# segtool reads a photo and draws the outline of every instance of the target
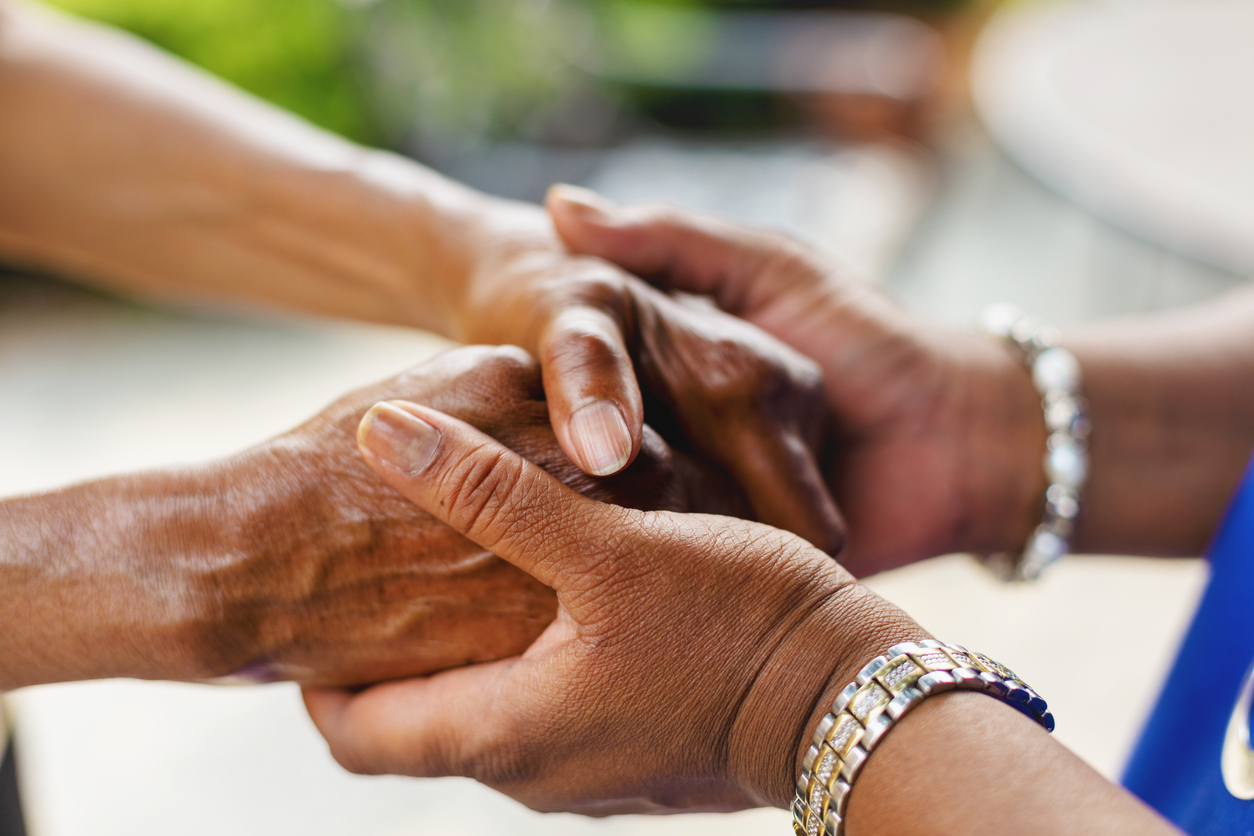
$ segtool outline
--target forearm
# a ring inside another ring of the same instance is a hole
[[[1254,449],[1254,290],[1244,289],[1202,306],[1158,316],[1095,324],[1067,334],[1064,343],[1080,360],[1092,416],[1091,473],[1085,492],[1084,513],[1074,546],[1080,551],[1195,556],[1205,548]]]
[[[6,637],[0,663],[0,690],[50,682],[123,676],[144,678],[199,679],[227,674],[242,662],[231,655],[247,648],[238,635],[227,640],[223,631],[229,604],[213,590],[214,574],[239,556],[224,538],[224,507],[232,503],[233,486],[206,473],[195,479],[188,473],[154,473],[89,483],[55,492],[0,501],[0,629]]]
[[[849,798],[847,836],[956,836],[971,833],[975,822],[997,822],[997,830],[1017,834],[1119,836],[1148,836],[1179,833],[1127,792],[1106,780],[1017,711],[985,695],[958,692],[929,698],[889,733],[868,760]]]
[[[437,329],[447,321],[472,247],[467,238],[488,199],[400,157],[358,147],[252,98],[125,34],[64,18],[46,10],[0,3],[0,183],[0,258],[46,269],[124,292],[197,300],[229,300]]]
[[[972,832],[972,821],[995,821],[1007,832],[1030,834],[1092,834],[1098,836],[1165,834],[1175,832],[1132,796],[1106,780],[1053,739],[1037,723],[988,695],[957,692],[928,698],[895,725],[872,752],[855,781],[847,807],[847,836],[959,836]],[[731,731],[730,769],[764,804],[785,807],[791,803],[809,740],[836,698],[868,662],[897,643],[931,638],[926,631],[899,609],[857,584],[829,595],[784,628],[786,636],[759,672]]]

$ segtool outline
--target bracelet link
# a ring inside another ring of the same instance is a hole
[[[868,663],[834,701],[830,712],[822,718],[804,757],[796,795],[791,807],[796,836],[841,836],[850,792],[867,759],[897,721],[930,695],[957,688],[980,691],[1015,707],[1052,732],[1055,724],[1046,702],[1009,669],[985,655],[968,651],[964,647],[932,641],[900,643]]]
[[[1003,581],[1029,581],[1038,579],[1049,566],[1068,553],[1081,507],[1081,492],[1088,476],[1089,462],[1087,441],[1091,427],[1086,403],[1081,394],[1082,376],[1078,361],[1071,352],[1056,345],[1058,332],[1010,305],[999,304],[988,307],[980,317],[980,330],[1004,343],[1027,367],[1041,399],[1048,436],[1043,466],[1048,482],[1042,521],[1030,534],[1022,550],[1017,553],[999,553],[979,557],[982,563]]]

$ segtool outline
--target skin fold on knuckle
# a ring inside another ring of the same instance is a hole
[[[645,361],[647,372],[656,369],[655,375],[666,389],[672,390],[681,407],[686,403],[689,409],[698,408],[716,420],[733,420],[745,414],[760,414],[777,386],[771,381],[778,371],[772,368],[767,360],[745,343],[731,335],[691,332],[680,323],[667,322],[664,315],[656,318],[659,326],[648,338],[649,352]]]
[[[439,457],[433,464],[438,467],[434,491],[434,498],[448,522],[455,529],[488,548],[509,537],[517,519],[530,497],[528,491],[520,489],[520,485],[525,485],[523,460],[495,443],[483,441],[445,454],[442,462]]]
[[[648,274],[644,278],[654,283],[663,283],[676,276],[689,254],[689,248],[699,244],[698,231],[694,224],[694,216],[674,206],[661,203],[654,203],[636,207],[630,211],[631,226],[635,233],[631,242],[637,250],[648,253],[647,264],[642,265]]]
[[[559,375],[586,373],[591,380],[606,375],[615,375],[628,370],[622,367],[626,364],[622,342],[610,331],[611,323],[600,323],[587,319],[569,319],[559,325],[559,330],[547,341],[543,352],[546,366],[555,369]]]
[[[546,278],[527,283],[527,296],[515,307],[525,305],[532,324],[533,344],[539,346],[543,357],[545,345],[552,342],[552,336],[573,327],[577,330],[581,328],[608,336],[621,332],[631,332],[634,320],[634,301],[631,286],[634,280],[608,264],[592,258],[573,259]]]
[[[666,299],[655,299],[644,333],[652,363],[657,365],[663,379],[672,381],[685,380],[714,414],[732,416],[754,414],[773,418],[777,415],[789,416],[800,411],[815,411],[822,400],[823,384],[820,369],[816,363],[776,340],[744,323],[714,311],[694,311]]]
[[[760,255],[755,265],[758,276],[770,276],[769,289],[773,296],[799,288],[824,285],[834,272],[830,266],[819,261],[813,250],[790,235],[778,232],[757,232],[755,251]],[[746,300],[751,304],[760,300]]]
[[[634,299],[631,290],[636,280],[606,262],[588,258],[576,262],[581,275],[568,278],[564,290],[570,302],[596,310],[620,323],[629,324],[633,315]]]
[[[510,723],[495,745],[464,754],[458,773],[526,803],[525,797],[551,771],[553,764],[549,759],[556,741],[563,735],[562,729],[522,730]]]
[[[777,345],[778,350],[763,358],[754,370],[752,400],[755,410],[772,422],[808,428],[819,421],[823,415],[825,387],[820,367],[812,360],[783,345]]]

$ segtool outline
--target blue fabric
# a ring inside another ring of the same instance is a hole
[[[1209,551],[1212,577],[1172,670],[1126,770],[1123,784],[1191,836],[1254,836],[1254,801],[1241,801],[1230,795],[1223,783],[1220,767],[1223,739],[1245,674],[1254,660],[1254,462]]]

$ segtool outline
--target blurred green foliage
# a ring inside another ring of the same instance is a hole
[[[694,59],[694,49],[708,33],[710,9],[853,7],[938,12],[970,1],[959,0],[43,0],[70,12],[126,29],[314,123],[361,142],[399,146],[415,136],[445,142],[467,137],[530,136],[551,105],[580,80],[570,61],[580,51],[616,51],[636,63],[664,73]]]
[[[565,87],[571,71],[563,56],[564,43],[579,26],[581,0],[371,0],[359,6],[357,20],[363,43],[362,53],[371,79],[371,93],[387,141],[394,144],[416,134],[437,143],[468,137],[501,137],[524,131],[527,120]]]
[[[366,82],[354,58],[354,15],[336,0],[44,0],[67,11],[129,30],[257,95],[294,112],[319,125],[365,143],[379,140],[379,133],[366,90]]]

